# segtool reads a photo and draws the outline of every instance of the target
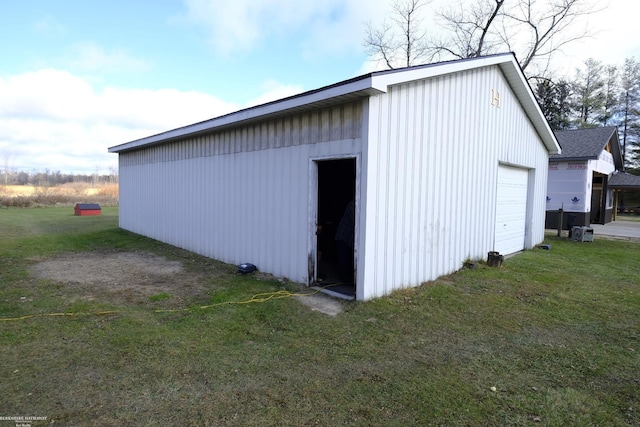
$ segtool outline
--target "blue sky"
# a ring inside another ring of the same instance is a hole
[[[389,9],[389,0],[61,0],[0,0],[0,167],[27,171],[48,169],[66,172],[105,173],[117,166],[117,155],[107,153],[107,147],[347,79],[373,70],[376,64],[368,59],[363,49],[364,21],[382,22]],[[589,24],[599,31],[597,38],[575,45],[557,60],[557,69],[572,70],[590,56],[603,61],[620,62],[627,56],[640,54],[630,13],[621,7],[626,0],[610,0],[610,6]],[[450,1],[434,0],[429,9],[434,10]]]

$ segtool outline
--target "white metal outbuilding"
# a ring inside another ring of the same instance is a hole
[[[489,250],[507,254],[531,247],[544,239],[548,155],[561,151],[512,53],[373,73],[281,100],[109,148],[110,152],[119,153],[120,193],[120,226],[128,230],[229,263],[253,262],[260,270],[308,284],[341,282],[349,286],[336,286],[336,290],[363,300],[385,295],[399,288],[415,286],[461,268],[465,260],[486,259]],[[347,265],[336,238],[343,212],[353,199],[356,212],[347,229],[352,231],[353,248],[347,247]]]

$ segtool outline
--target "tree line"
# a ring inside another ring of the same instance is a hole
[[[5,185],[29,185],[41,187],[48,187],[72,183],[83,183],[92,185],[118,183],[118,176],[116,168],[111,168],[108,174],[101,174],[97,172],[92,174],[79,174],[63,173],[60,171],[51,171],[47,169],[44,171],[33,171],[29,172],[19,171],[13,171],[8,168],[3,168],[0,184]]]
[[[585,61],[583,66],[571,77],[564,76],[557,79],[543,78],[536,78],[533,89],[542,110],[552,129],[557,130],[586,128],[604,126],[617,126],[625,165],[631,171],[640,172],[640,64],[636,58],[625,58],[624,63],[617,65],[605,64],[592,58]]]

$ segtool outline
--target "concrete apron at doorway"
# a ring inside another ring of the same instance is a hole
[[[342,301],[322,293],[314,293],[316,294],[294,297],[300,302],[310,308],[311,310],[332,316],[336,316],[342,312],[344,308],[344,303]]]

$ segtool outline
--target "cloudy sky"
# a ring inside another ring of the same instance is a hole
[[[364,22],[382,22],[389,9],[390,0],[77,0],[1,0],[0,8],[0,167],[23,171],[46,170],[83,173],[107,172],[117,166],[117,155],[107,153],[107,147],[354,77],[372,70],[375,64],[368,59],[363,49]],[[638,30],[625,0],[609,0],[609,6],[584,22],[596,34],[593,38],[574,44],[554,60],[555,67],[569,74],[589,56],[610,63],[621,63],[626,56],[640,56]],[[433,0],[430,8],[437,9],[452,0]]]

